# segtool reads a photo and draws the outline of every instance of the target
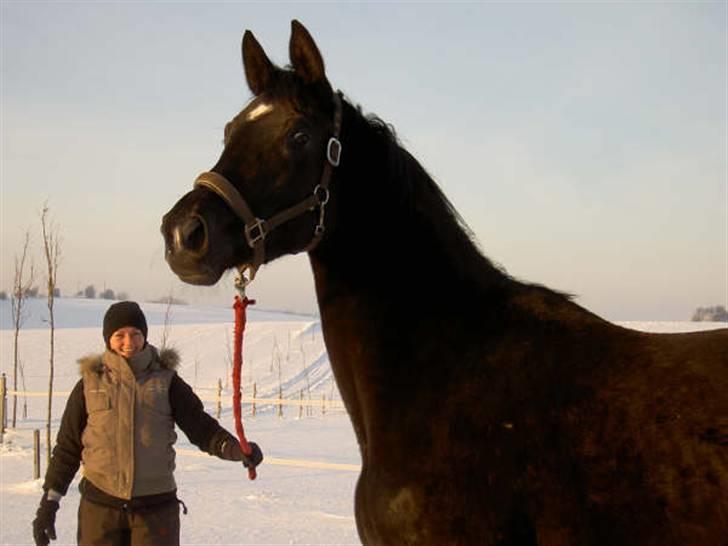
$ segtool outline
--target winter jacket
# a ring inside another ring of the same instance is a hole
[[[168,349],[160,352],[148,344],[144,351],[129,361],[109,351],[79,360],[82,378],[74,388],[67,402],[43,488],[65,494],[81,463],[89,486],[81,489],[84,495],[89,491],[110,501],[155,497],[175,490],[173,444],[176,438],[174,427],[175,422],[193,444],[212,455],[221,456],[223,443],[234,438],[211,416],[205,412],[201,401],[175,371],[179,358],[176,352]]]
[[[148,345],[145,349],[128,362],[125,358],[107,350],[101,357],[91,357],[80,360],[88,422],[82,434],[84,476],[97,487],[108,494],[125,499],[171,491],[176,488],[173,473],[175,466],[175,452],[172,446],[177,439],[169,397],[169,389],[178,359],[175,352],[165,351],[158,355],[154,348]]]

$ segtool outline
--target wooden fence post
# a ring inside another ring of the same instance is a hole
[[[278,413],[278,417],[281,418],[283,417],[283,410],[282,399],[283,401],[282,394],[282,387],[279,386],[279,398]]]
[[[299,419],[301,419],[303,415],[303,402],[304,396],[302,388],[300,392],[299,411]]]
[[[34,464],[33,477],[36,480],[40,478],[40,430],[34,428],[33,435],[33,460]]]
[[[4,436],[6,425],[6,413],[7,407],[6,403],[7,399],[6,394],[7,394],[6,387],[6,374],[2,373],[0,377],[0,445],[4,440]]]
[[[326,414],[326,396],[324,392],[322,395],[322,416]]]
[[[222,380],[218,378],[217,389],[217,409],[216,411],[217,419],[220,420],[221,412],[221,407],[222,401],[221,403],[222,397],[221,399],[222,391]]]

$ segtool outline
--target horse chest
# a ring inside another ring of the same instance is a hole
[[[536,545],[536,531],[528,516],[519,507],[509,509],[510,501],[497,508],[494,504],[489,504],[493,499],[485,495],[467,502],[447,485],[449,478],[445,475],[434,481],[412,481],[396,486],[387,485],[364,472],[357,487],[356,504],[357,521],[362,542],[368,546],[435,546],[454,546],[518,544],[523,546]]]
[[[417,544],[422,542],[427,533],[427,529],[423,526],[422,515],[424,511],[422,494],[417,486],[405,486],[390,490],[381,487],[378,495],[373,495],[366,507],[362,507],[362,513],[368,513],[369,517],[365,517],[365,521],[370,522],[366,530],[366,536],[373,538],[375,543],[382,543]]]

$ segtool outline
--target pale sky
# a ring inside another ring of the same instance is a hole
[[[355,102],[393,124],[401,140],[435,178],[472,229],[484,253],[516,277],[577,295],[576,302],[611,320],[688,320],[696,306],[728,305],[727,16],[726,2],[311,3],[303,2],[1,2],[0,291],[12,288],[13,257],[20,252],[23,233],[30,227],[37,269],[42,268],[39,212],[46,200],[63,238],[59,286],[65,295],[91,284],[124,292],[142,301],[170,294],[195,303],[227,304],[233,296],[231,276],[210,289],[180,283],[164,263],[160,219],[200,173],[214,165],[221,151],[224,124],[250,100],[241,65],[240,46],[243,30],[251,29],[275,63],[286,65],[291,18],[297,18],[309,29],[324,56],[329,80]],[[315,311],[315,295],[307,258],[303,254],[262,268],[250,292],[262,308]],[[433,293],[446,296],[433,268]],[[372,275],[386,274],[385,263],[373,268]]]

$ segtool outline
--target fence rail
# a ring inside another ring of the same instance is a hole
[[[323,415],[328,411],[345,409],[343,401],[331,399],[322,394],[316,398],[306,395],[304,391],[300,390],[297,398],[283,398],[280,394],[278,398],[256,397],[257,387],[253,383],[253,397],[241,396],[241,403],[251,407],[252,414],[256,416],[259,406],[271,406],[276,407],[279,416],[283,416],[283,406],[299,407],[299,417],[303,417],[304,407],[307,415],[311,415],[311,409],[319,409]],[[23,391],[7,389],[6,377],[4,373],[0,378],[0,443],[3,443],[3,435],[7,426],[8,417],[7,404],[8,397],[47,398],[49,393],[40,391]],[[219,420],[223,406],[227,408],[232,407],[232,393],[224,393],[221,384],[220,379],[217,387],[212,387],[195,389],[200,399],[204,402],[214,402],[216,406],[215,414]],[[72,391],[54,391],[51,395],[55,398],[64,398],[70,395]],[[217,389],[215,394],[202,394],[198,391],[208,391]]]
[[[263,464],[267,465],[286,466],[290,466],[302,468],[308,468],[334,470],[360,472],[362,465],[356,464],[330,463],[318,461],[314,461],[298,459],[278,458],[266,456]],[[197,450],[183,448],[179,448],[175,450],[178,454],[197,457],[210,457],[208,453]]]
[[[322,398],[314,399],[292,399],[270,398],[248,397],[243,396],[240,401],[247,404],[274,405],[320,407],[325,404],[327,408],[336,409],[344,409],[345,407],[342,401]],[[48,392],[19,391],[6,390],[6,396],[14,396],[39,397],[48,398]],[[226,396],[198,395],[201,401],[207,401],[216,402],[219,400],[224,400]],[[66,397],[70,395],[71,391],[64,391],[58,392],[54,391],[52,397]]]

